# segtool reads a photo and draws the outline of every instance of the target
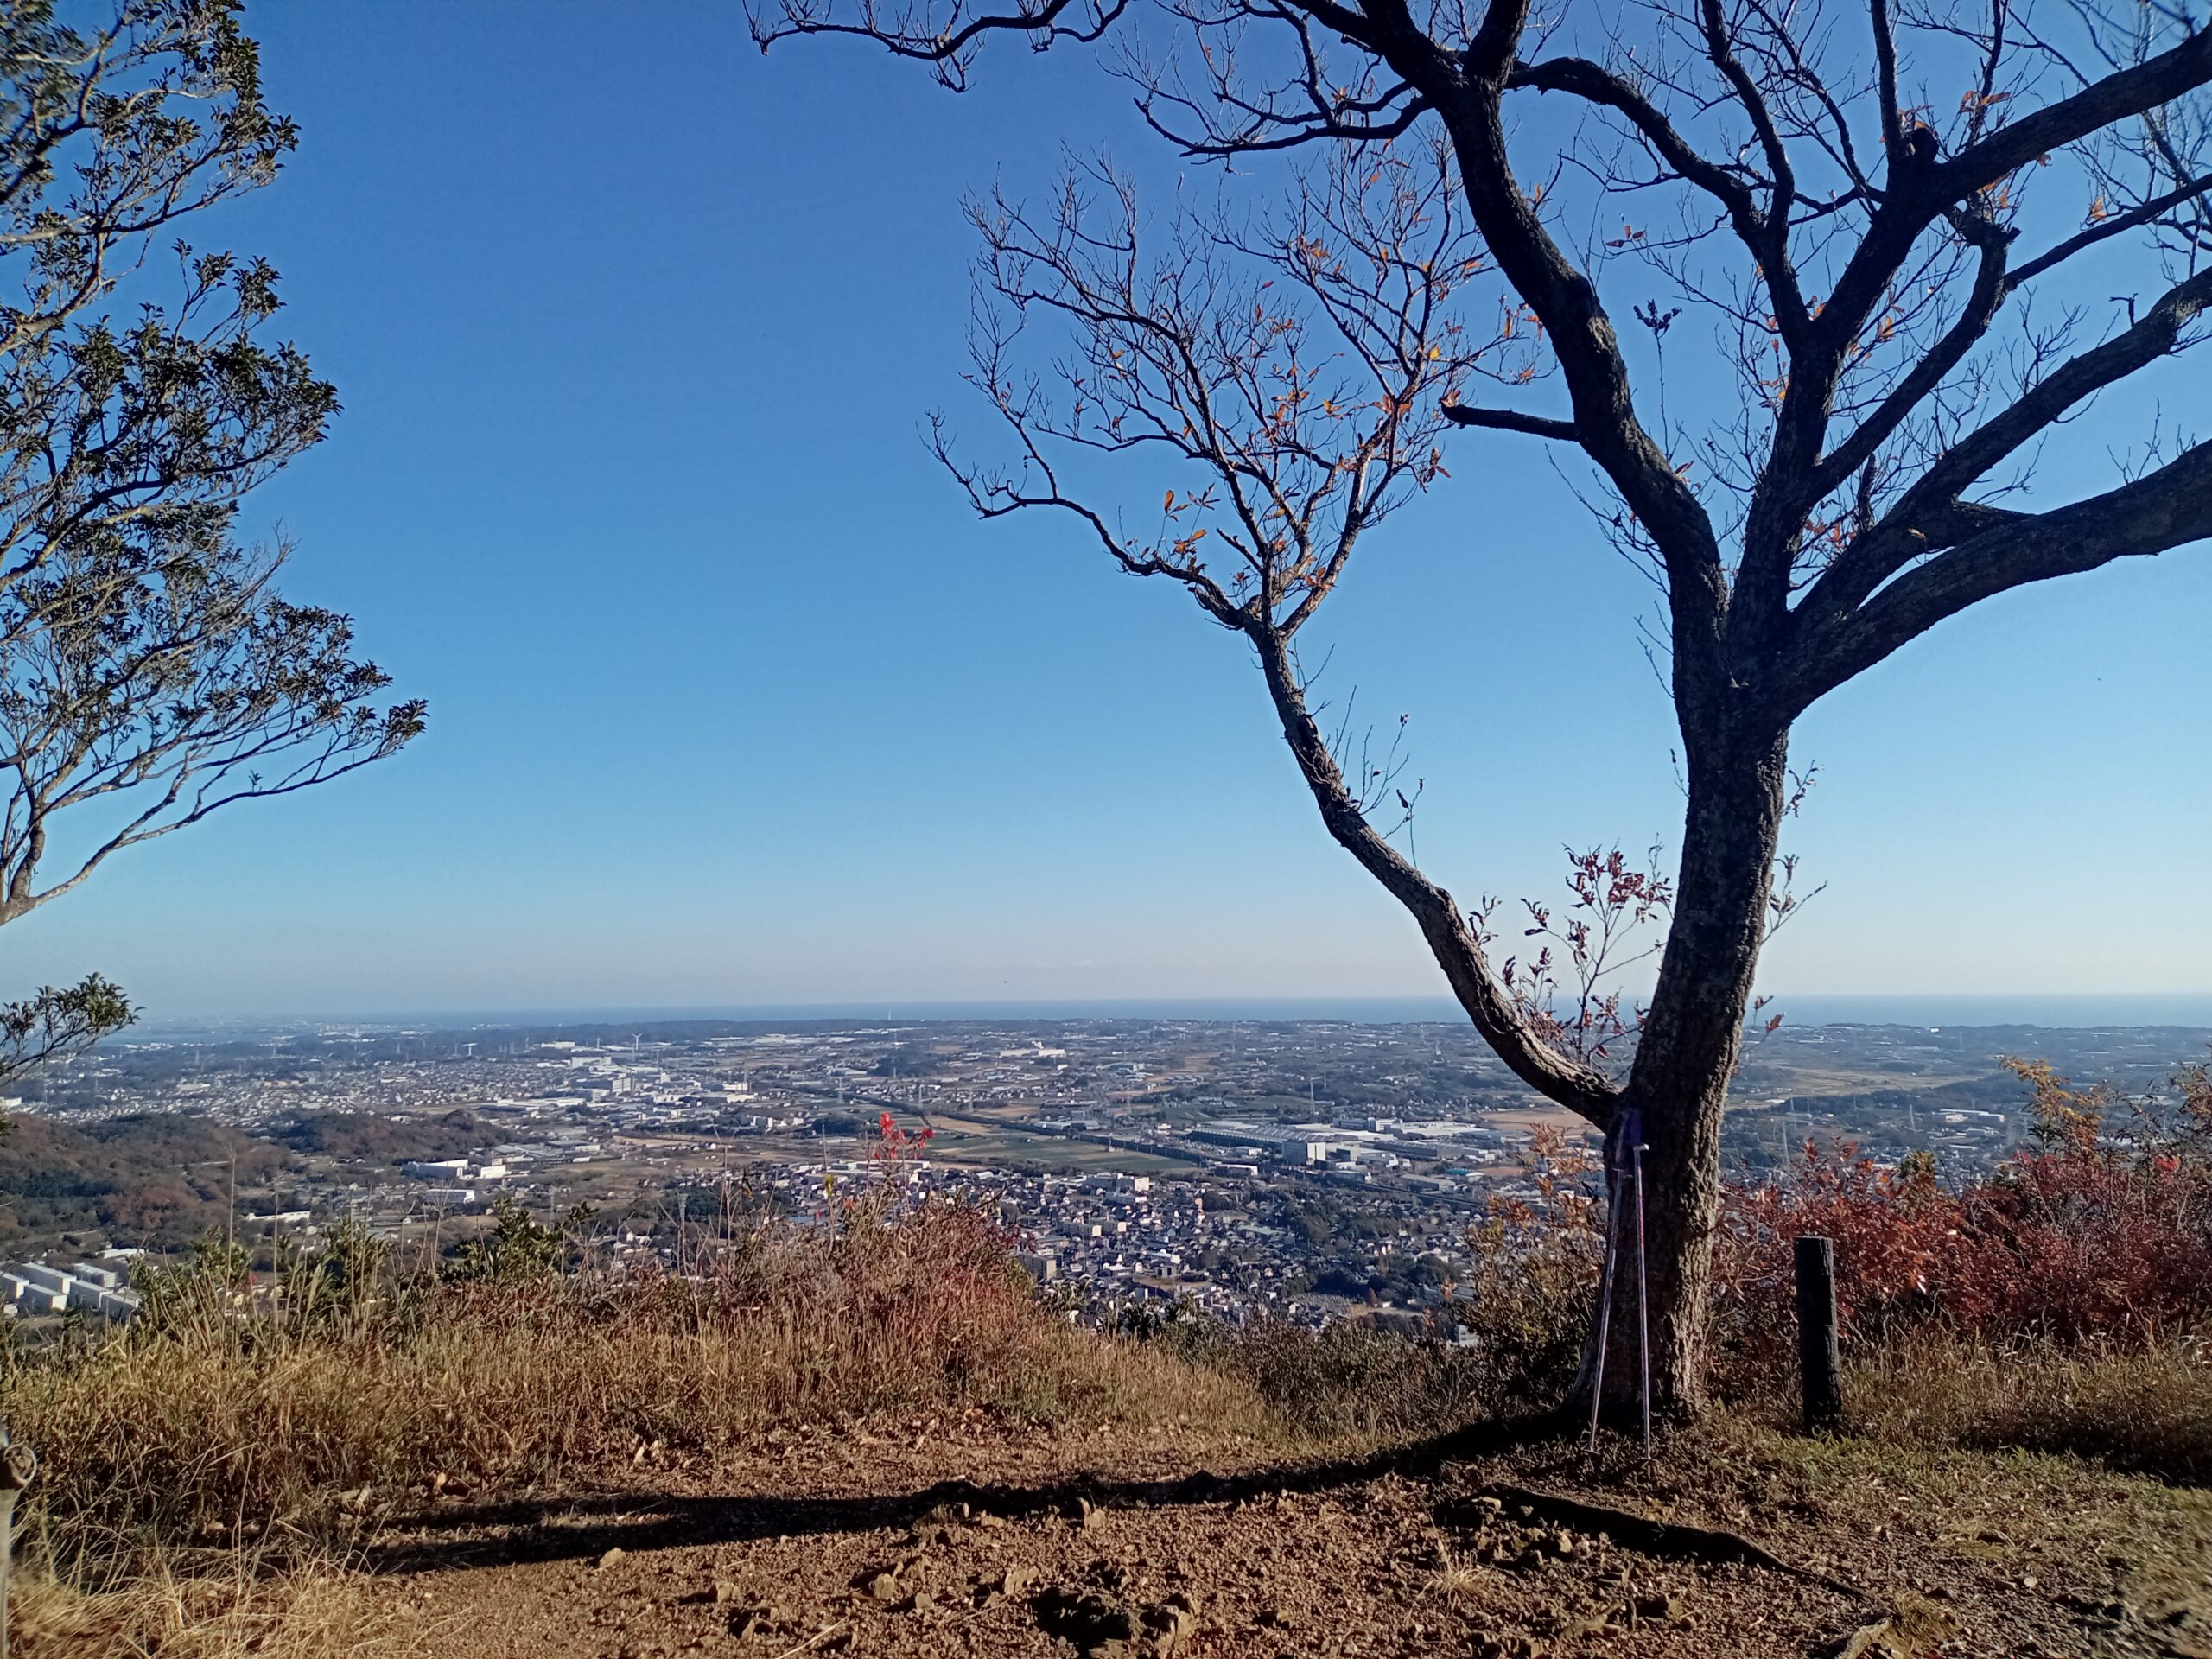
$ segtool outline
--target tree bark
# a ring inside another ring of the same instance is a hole
[[[1641,1115],[1644,1187],[1643,1224],[1654,1411],[1672,1420],[1693,1417],[1705,1403],[1712,1248],[1719,1207],[1720,1116],[1740,1052],[1754,972],[1766,931],[1775,855],[1787,794],[1788,734],[1784,732],[1692,747],[1682,858],[1673,924],[1622,1104]],[[1639,1384],[1635,1195],[1617,1131],[1608,1137],[1610,1181],[1622,1267],[1615,1275],[1611,1328],[1601,1399],[1606,1415],[1624,1420],[1637,1408]],[[1587,1353],[1574,1400],[1587,1412],[1594,1351]]]

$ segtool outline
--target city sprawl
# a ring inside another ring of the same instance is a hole
[[[126,1042],[50,1071],[13,1105],[19,1132],[0,1146],[18,1201],[0,1291],[14,1315],[129,1314],[128,1264],[219,1235],[267,1262],[350,1220],[398,1242],[450,1249],[505,1204],[543,1217],[572,1217],[605,1263],[624,1272],[676,1270],[734,1225],[779,1216],[799,1225],[833,1224],[846,1200],[891,1181],[909,1198],[952,1192],[984,1204],[1014,1232],[1031,1275],[1096,1318],[1165,1302],[1240,1319],[1404,1318],[1446,1300],[1468,1268],[1467,1235],[1500,1198],[1533,1197],[1532,1143],[1544,1133],[1594,1154],[1587,1127],[1533,1096],[1461,1027],[1312,1021],[971,1020],[333,1030],[255,1039]],[[2028,1134],[2022,1086],[1999,1057],[2031,1054],[2080,1081],[2154,1096],[2177,1065],[2202,1055],[2212,1032],[2176,1029],[1787,1026],[1749,1042],[1723,1139],[1726,1162],[1753,1175],[1816,1148],[1851,1146],[1881,1163],[1920,1152],[1954,1179],[1997,1164]]]

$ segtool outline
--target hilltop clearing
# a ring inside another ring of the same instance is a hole
[[[916,1420],[879,1433],[783,1432],[709,1470],[640,1447],[639,1461],[617,1483],[489,1499],[415,1495],[360,1542],[340,1605],[261,1630],[257,1651],[303,1656],[342,1648],[424,1659],[677,1659],[696,1654],[779,1659],[785,1654],[1066,1656],[1573,1656],[2120,1655],[2181,1659],[2212,1652],[2212,1500],[2054,1459],[1916,1452],[1737,1428],[1669,1440],[1650,1471],[1617,1439],[1595,1462],[1570,1444],[1471,1438],[1347,1459],[1282,1456],[1253,1436],[1191,1430],[1014,1431],[975,1417]],[[65,1607],[49,1592],[24,1630],[26,1659],[123,1650],[94,1602]],[[209,1651],[181,1630],[161,1651]]]
[[[1653,1465],[1616,1436],[1595,1456],[1524,1414],[1568,1389],[1597,1267],[1572,1193],[1486,1233],[1456,1338],[1404,1336],[1372,1320],[1231,1325],[1168,1305],[1096,1327],[1018,1268],[1018,1238],[979,1208],[909,1196],[897,1175],[906,1142],[824,1225],[773,1223],[707,1239],[686,1270],[614,1279],[589,1269],[578,1241],[512,1208],[448,1259],[410,1265],[358,1228],[257,1286],[220,1242],[146,1281],[142,1316],[112,1335],[79,1331],[4,1356],[0,1411],[45,1462],[26,1510],[21,1653],[316,1659],[338,1652],[596,1659],[967,1654],[1156,1659],[1167,1653],[1669,1659],[1700,1655],[1889,1659],[1940,1654],[2212,1659],[2212,1392],[2202,1159],[2098,1147],[2017,1160],[2006,1182],[1961,1194],[1913,1173],[1811,1162],[1793,1184],[1747,1194],[1720,1256],[1730,1305],[1726,1408],[1661,1440]],[[1806,1230],[1834,1238],[1854,1287],[1841,1437],[1794,1433],[1793,1317],[1777,1247]]]

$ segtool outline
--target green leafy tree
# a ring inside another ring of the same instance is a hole
[[[269,183],[297,138],[293,125],[264,104],[255,44],[241,31],[233,0],[121,0],[99,26],[70,24],[38,3],[0,8],[0,925],[76,887],[116,853],[198,822],[222,806],[320,785],[393,753],[423,728],[420,701],[379,702],[389,677],[356,654],[348,617],[284,600],[274,586],[291,544],[242,542],[237,516],[248,492],[324,435],[336,396],[292,345],[264,338],[278,307],[276,272],[262,259],[192,247],[175,234],[191,216]],[[130,1019],[127,1001],[97,978],[65,991],[48,990],[8,1011],[0,1073],[90,1042]]]
[[[42,986],[32,998],[0,1006],[0,1078],[29,1069],[50,1058],[79,1051],[130,1022],[133,1010],[119,988],[95,974],[74,986],[60,988]],[[0,1135],[7,1131],[6,1121],[0,1118]]]
[[[588,1223],[592,1213],[588,1206],[576,1206],[558,1226],[537,1222],[521,1205],[511,1198],[496,1199],[490,1230],[462,1243],[445,1269],[445,1276],[454,1281],[504,1283],[549,1277],[560,1272],[569,1258],[572,1233]]]

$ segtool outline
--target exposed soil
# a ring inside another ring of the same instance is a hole
[[[1114,1433],[1034,1435],[930,1421],[902,1438],[800,1433],[709,1471],[658,1467],[649,1447],[621,1489],[486,1503],[441,1495],[428,1513],[385,1525],[369,1548],[376,1623],[400,1651],[431,1658],[781,1659],[803,1654],[1076,1656],[1468,1656],[1686,1659],[1688,1656],[2212,1656],[2212,1505],[2205,1496],[2037,1459],[1923,1454],[1728,1430],[1667,1444],[1651,1471],[1618,1446],[1595,1461],[1568,1444],[1459,1441],[1357,1460],[1282,1459],[1260,1448]]]

